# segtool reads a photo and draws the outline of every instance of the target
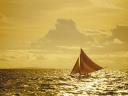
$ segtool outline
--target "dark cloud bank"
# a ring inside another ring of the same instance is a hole
[[[113,40],[117,39],[121,41],[121,43],[116,43],[108,45],[110,47],[107,47],[113,51],[128,51],[128,36],[127,38],[128,34],[128,26],[117,25],[119,26],[115,26],[117,27],[113,29],[112,32],[112,36],[110,37],[111,39],[109,40]]]
[[[114,37],[119,39],[125,43],[128,43],[128,26],[119,26],[119,25],[112,31],[113,37]]]

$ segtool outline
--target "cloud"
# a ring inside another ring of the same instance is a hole
[[[59,47],[62,46],[68,46],[73,47],[71,46],[75,47],[74,46],[84,47],[89,45],[91,41],[92,43],[93,39],[87,35],[86,35],[82,33],[78,30],[74,21],[69,19],[70,20],[66,19],[58,19],[56,24],[55,25],[55,29],[50,30],[47,35],[43,38],[42,38],[37,42],[32,46],[34,46],[38,48],[45,48],[45,47],[50,49],[57,48],[65,48],[63,47]]]
[[[120,8],[114,4],[112,0],[90,0],[94,6],[101,8],[105,8],[116,9],[122,9]]]
[[[113,38],[117,38],[123,42],[126,43],[128,43],[128,37],[127,39],[128,33],[128,26],[122,26],[118,25],[115,29],[112,30],[112,34]]]
[[[115,46],[118,50],[119,51],[128,51],[128,37],[127,39],[128,33],[128,26],[119,25],[114,29],[112,31],[112,37],[110,37],[114,39],[116,43]],[[118,45],[117,43],[118,41]],[[117,39],[117,40],[116,41],[116,39]]]
[[[56,24],[55,25],[55,29],[50,30],[45,37],[43,37],[36,42],[34,43],[32,43],[32,48],[46,49],[47,51],[52,50],[70,50],[79,50],[81,48],[85,48],[86,50],[90,50],[95,52],[109,52],[111,48],[112,51],[122,49],[119,46],[123,44],[123,40],[122,42],[117,36],[115,37],[113,37],[110,33],[103,30],[90,29],[86,29],[82,32],[79,31],[77,27],[75,22],[73,20],[69,19],[58,19]]]
[[[124,43],[120,40],[115,38],[113,41],[113,43],[118,44],[122,44]]]
[[[107,38],[106,39],[104,42],[103,41],[101,45],[105,47],[101,49],[105,50],[103,51],[110,52],[115,52],[124,51],[128,51],[128,37],[127,39],[128,33],[128,26],[122,26],[118,25],[117,27],[112,30],[112,35]]]
[[[123,51],[128,49],[126,42],[127,43],[128,43],[127,34],[128,27],[124,26],[117,26],[114,30],[113,28],[111,36],[110,33],[103,30],[86,29],[85,31],[81,32],[78,29],[75,22],[73,20],[69,19],[58,19],[56,24],[55,25],[55,29],[50,30],[46,35],[34,43],[33,42],[31,48],[33,48],[46,49],[47,51],[52,50],[60,50],[58,51],[67,50],[79,50],[79,48],[86,48],[84,49],[89,50],[96,53],[99,52],[108,52]]]

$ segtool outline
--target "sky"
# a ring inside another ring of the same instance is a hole
[[[128,25],[128,9],[127,5],[128,1],[126,0],[80,0],[82,1],[76,0],[46,0],[19,0],[21,1],[13,0],[0,0],[0,48],[4,49],[9,48],[25,48],[29,47],[31,43],[43,37],[47,34],[49,30],[55,27],[56,20],[60,18],[65,19],[71,19],[75,21],[77,25],[78,29],[82,31],[86,29],[94,29],[107,30],[107,31],[112,29],[118,25]]]
[[[2,64],[0,67],[33,67],[37,66],[47,67],[51,66],[52,67],[57,67],[58,62],[63,61],[62,65],[63,64],[68,64],[63,66],[64,68],[68,68],[74,65],[68,65],[72,62],[73,63],[76,58],[76,54],[79,53],[78,49],[82,48],[88,53],[89,53],[92,58],[103,65],[103,66],[107,66],[107,63],[116,64],[119,59],[124,64],[126,64],[128,56],[123,54],[128,52],[128,37],[127,39],[128,31],[128,0],[69,0],[19,0],[21,1],[13,0],[0,0],[0,50],[4,50],[6,51],[1,51],[0,56],[0,63]],[[26,51],[23,52],[19,50],[25,49],[29,49],[43,50],[40,54],[34,53],[36,52]],[[106,61],[109,59],[108,55],[113,58],[113,62]],[[50,65],[40,65],[44,62]],[[103,56],[104,57],[101,61],[100,58]],[[53,52],[58,52],[58,55]],[[12,65],[11,63],[16,63]]]

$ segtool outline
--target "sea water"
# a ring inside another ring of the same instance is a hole
[[[69,76],[70,70],[60,69],[2,69],[0,71],[0,96],[102,96],[106,95],[115,96],[119,95],[122,96],[128,96],[128,73],[118,71],[106,70],[105,69],[95,72],[92,73],[90,77],[86,78],[81,78],[81,79],[76,77],[74,78]]]

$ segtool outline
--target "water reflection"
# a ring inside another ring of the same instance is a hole
[[[54,70],[48,69],[30,70],[20,70],[16,69],[18,70],[0,70],[0,96],[84,96],[93,95],[91,96],[98,95],[128,95],[128,74],[123,72],[117,71],[115,71],[101,70],[91,74],[91,77],[84,79],[86,78],[80,79],[76,78],[72,78],[67,74],[69,74],[69,70],[58,70],[52,69]]]

